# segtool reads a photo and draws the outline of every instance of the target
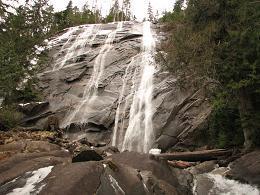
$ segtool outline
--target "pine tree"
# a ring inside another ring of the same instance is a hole
[[[149,2],[147,12],[148,16],[148,20],[151,22],[155,21],[154,20],[154,17],[153,10],[150,0]]]
[[[5,97],[5,102],[11,102],[19,98],[17,88],[19,83],[26,77],[33,75],[33,72],[30,67],[30,61],[32,57],[36,55],[35,45],[40,45],[45,38],[49,36],[50,30],[52,27],[52,9],[47,5],[47,1],[32,1],[31,3],[27,3],[23,6],[16,8],[15,11],[6,15],[5,20],[1,25],[3,28],[0,32],[0,96]]]
[[[123,3],[123,7],[122,12],[123,10],[123,16],[124,16],[122,20],[128,21],[129,19],[130,21],[131,15],[130,9],[131,3],[130,5],[130,0],[124,0]]]
[[[185,74],[181,75],[180,78],[184,78],[188,75],[200,80],[199,86],[204,82],[215,81],[219,85],[214,91],[214,110],[219,112],[214,118],[224,125],[227,114],[231,108],[237,113],[236,118],[239,122],[227,120],[237,129],[242,128],[245,140],[244,145],[246,149],[252,149],[256,144],[260,145],[259,141],[260,135],[260,125],[256,121],[260,121],[260,96],[259,89],[260,77],[259,36],[260,28],[259,24],[260,12],[260,3],[249,0],[189,0],[187,10],[182,10],[183,0],[176,1],[173,13],[168,14],[169,28],[175,29],[171,41],[167,46],[169,49],[169,69],[179,74],[185,70]],[[230,134],[231,129],[222,130],[220,138]],[[234,138],[229,136],[232,141]]]

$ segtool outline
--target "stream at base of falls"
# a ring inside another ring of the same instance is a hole
[[[260,195],[260,191],[259,190],[256,186],[252,186],[248,184],[243,184],[237,181],[230,179],[229,179],[224,176],[228,169],[229,168],[225,168],[221,167],[223,168],[217,168],[211,172],[209,173],[201,174],[194,176],[193,189],[193,194],[196,195]]]

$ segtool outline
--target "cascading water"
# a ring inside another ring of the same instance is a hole
[[[152,34],[151,29],[151,22],[147,21],[143,23],[143,40],[141,57],[142,73],[140,84],[138,88],[134,93],[133,100],[130,110],[130,115],[128,127],[125,134],[122,146],[122,150],[136,151],[143,153],[147,153],[151,147],[151,145],[154,140],[154,135],[152,121],[153,111],[152,104],[153,82],[153,75],[155,72],[155,64],[153,56],[155,51],[155,41]]]
[[[86,26],[81,27],[82,32],[78,35],[72,45],[68,48],[67,49],[65,56],[61,60],[61,61],[56,62],[56,63],[53,68],[53,70],[58,70],[62,68],[68,60],[74,57],[75,56],[79,55],[80,52],[82,52],[82,50],[87,42],[91,40],[91,35],[95,34],[94,33],[94,25],[90,25],[85,27]],[[64,45],[61,49],[61,52],[64,51],[66,46],[67,46],[68,42],[70,42],[72,38],[70,38]],[[79,28],[76,29],[79,30]],[[74,28],[74,30],[73,33],[75,30]]]
[[[211,172],[209,173],[205,173],[200,175],[196,175],[194,178],[193,194],[196,195],[202,195],[206,194],[211,195],[259,195],[260,193],[259,189],[255,186],[250,185],[248,184],[244,184],[234,180],[226,178],[224,175],[230,169],[228,169],[221,167],[222,168],[217,168]]]
[[[124,74],[122,84],[123,82],[122,87],[119,97],[118,102],[118,106],[116,111],[115,122],[112,140],[112,145],[121,148],[122,143],[123,139],[123,132],[125,125],[124,121],[126,114],[127,108],[129,105],[129,99],[133,94],[135,87],[135,79],[136,73],[134,65],[137,64],[139,59],[140,59],[140,55],[138,54],[132,58],[126,69]],[[125,95],[127,82],[131,79],[132,81],[132,89],[130,92],[130,94],[128,94],[124,103],[124,105],[122,105],[122,101]],[[118,123],[121,122],[121,124]],[[133,72],[134,69],[134,74]]]
[[[105,63],[106,58],[109,51],[112,49],[114,40],[117,32],[121,30],[123,26],[123,22],[119,22],[117,25],[116,30],[113,31],[109,33],[104,45],[103,46],[100,51],[94,63],[93,71],[90,80],[87,85],[84,91],[82,100],[73,112],[69,114],[68,118],[64,121],[63,127],[65,127],[69,125],[74,122],[80,123],[84,123],[88,120],[86,116],[88,112],[88,110],[84,110],[83,115],[78,116],[77,114],[82,112],[79,112],[87,106],[85,105],[90,105],[92,101],[96,99],[97,95],[99,82],[103,74]]]

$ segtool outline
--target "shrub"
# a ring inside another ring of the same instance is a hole
[[[3,129],[0,129],[1,130],[5,130],[13,128],[17,126],[21,120],[22,118],[22,114],[16,110],[13,106],[5,106],[1,108],[0,109],[0,123]]]
[[[227,103],[222,100],[219,96],[218,99],[215,99],[212,114],[210,118],[209,128],[210,136],[211,141],[216,147],[223,148],[238,146],[242,146],[244,141],[243,130],[242,130],[240,118],[239,111],[236,106],[233,105],[229,102]]]

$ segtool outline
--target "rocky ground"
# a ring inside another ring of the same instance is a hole
[[[29,132],[13,131],[0,134],[3,141],[0,146],[0,194],[17,193],[17,194],[26,192],[44,194],[167,194],[171,195],[176,194],[192,194],[194,191],[194,181],[198,187],[195,190],[197,194],[207,194],[211,189],[214,184],[205,174],[210,172],[216,168],[218,161],[209,161],[201,163],[196,163],[177,161],[169,161],[162,159],[154,158],[150,155],[131,152],[126,151],[121,153],[114,147],[102,145],[95,145],[84,138],[80,140],[72,142],[66,139],[57,137],[58,133],[44,132]],[[260,151],[257,150],[242,156],[230,164],[230,170],[220,171],[216,174],[226,175],[227,177],[236,179],[256,186],[260,186]]]
[[[12,192],[22,192],[18,190],[29,188],[27,189],[31,192],[36,192],[40,191],[40,194],[137,194],[191,194],[187,187],[180,184],[176,175],[166,163],[162,161],[151,160],[148,155],[129,152],[119,153],[116,148],[103,146],[101,147],[94,147],[85,139],[72,143],[64,139],[56,138],[53,133],[45,132],[31,134],[14,132],[9,132],[2,136],[6,138],[5,144],[0,145],[0,170],[1,174],[0,179],[0,194],[6,194]],[[39,169],[47,167],[52,167],[50,174],[41,180],[33,177]],[[10,133],[15,137],[11,140]],[[28,183],[29,179],[31,183],[28,188]]]

